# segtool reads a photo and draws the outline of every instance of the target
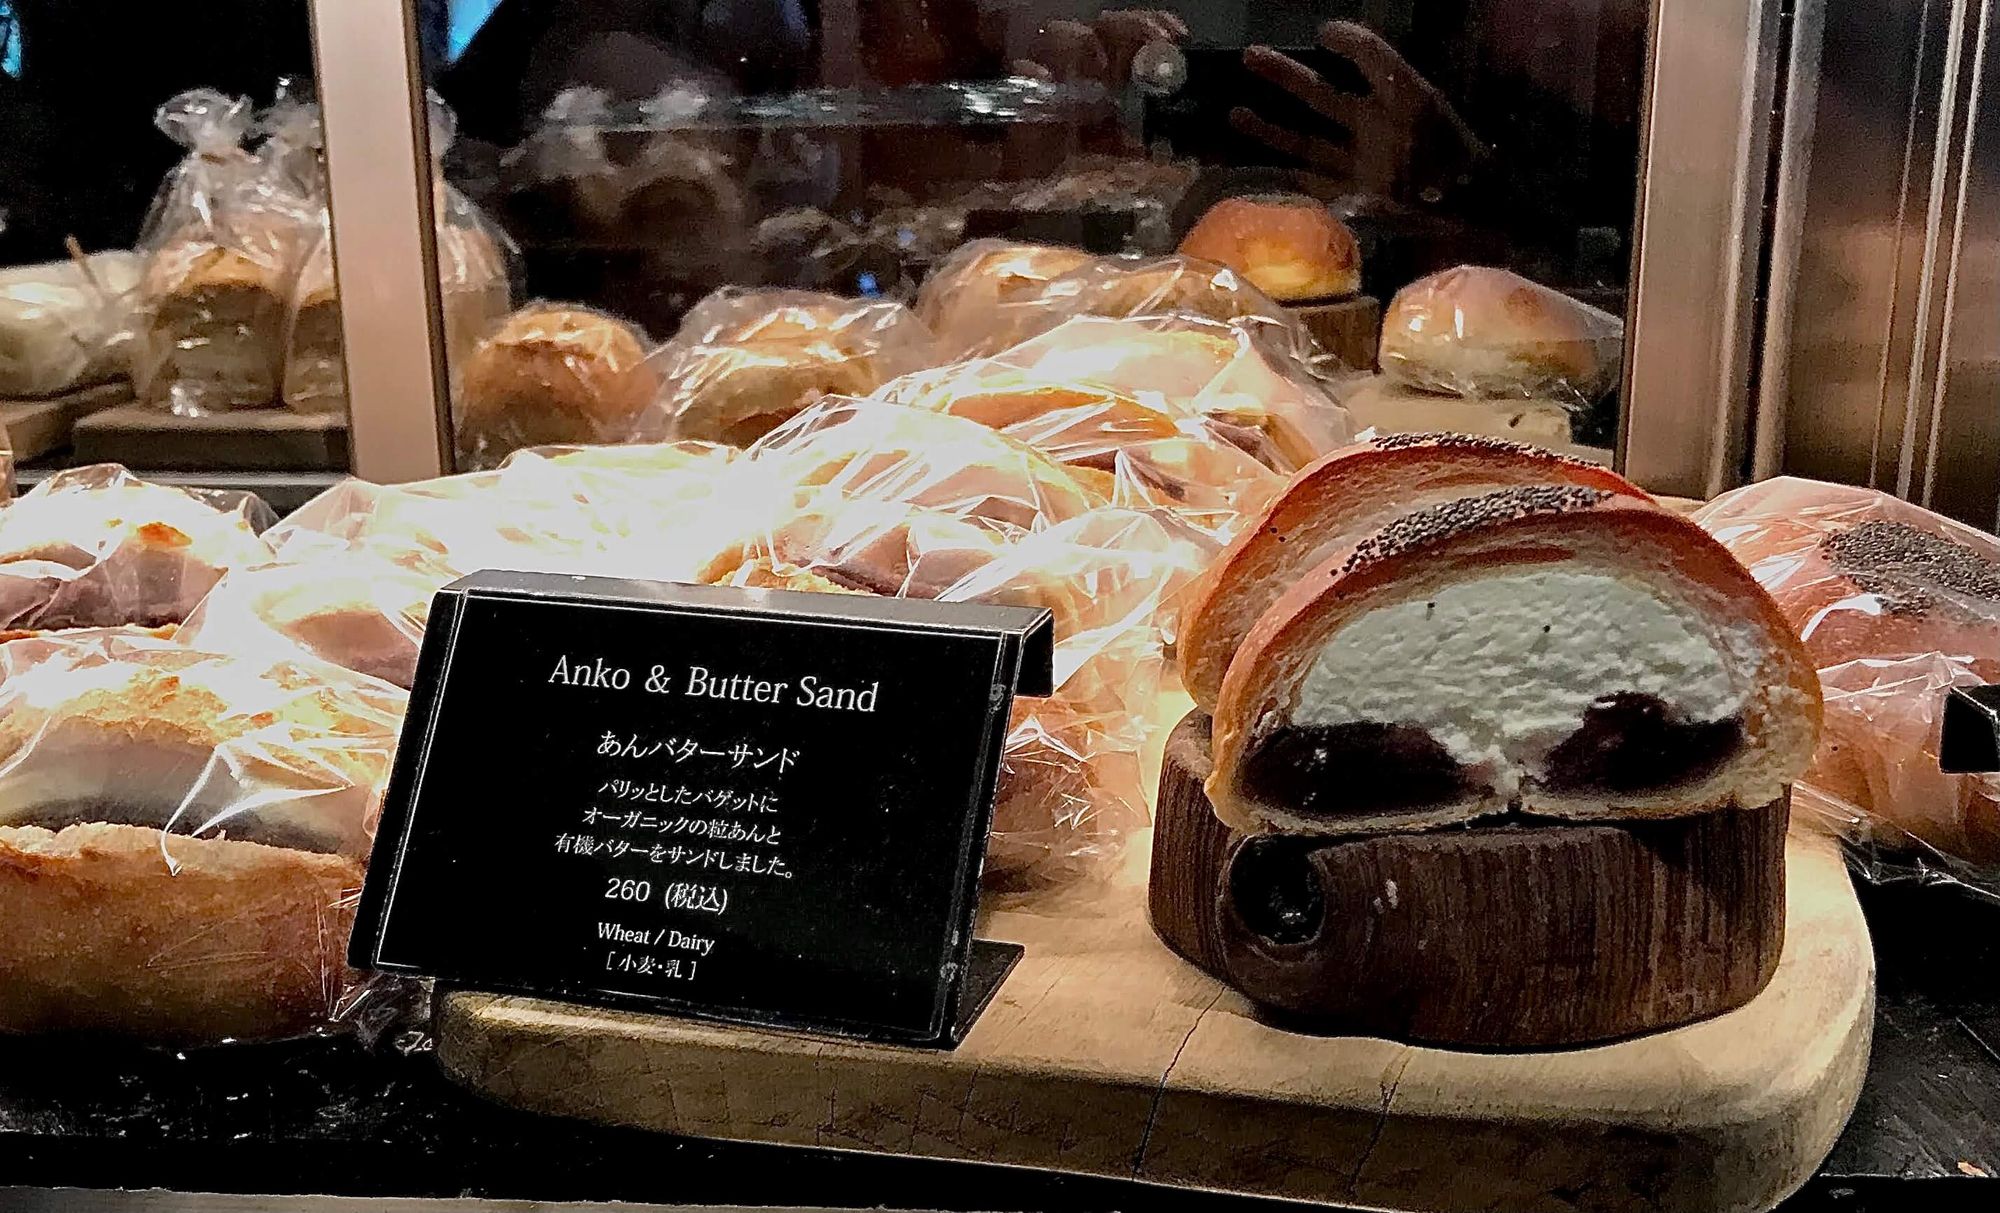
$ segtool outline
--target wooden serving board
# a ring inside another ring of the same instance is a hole
[[[687,1135],[1011,1164],[1338,1204],[1430,1211],[1718,1213],[1769,1209],[1813,1173],[1851,1113],[1866,1068],[1873,1012],[1873,952],[1840,855],[1829,842],[1801,833],[1789,840],[1786,944],[1769,986],[1746,1006],[1706,1022],[1608,1045],[1560,1052],[1458,1053],[1372,1038],[1302,1035],[1268,1024],[1245,999],[1168,951],[1145,920],[1149,837],[1141,834],[1103,884],[986,898],[982,935],[1025,944],[1028,953],[964,1043],[953,1052],[862,1045],[505,996],[450,992],[439,1004],[439,1058],[449,1075],[496,1100],[539,1111]],[[1162,719],[1173,720],[1189,705],[1179,696]]]
[[[133,389],[128,381],[119,380],[45,398],[0,400],[0,426],[4,426],[7,443],[17,463],[33,460],[70,444],[73,426],[81,419],[92,413],[130,402]]]
[[[93,414],[76,423],[72,442],[78,462],[118,462],[135,469],[172,469],[184,471],[262,471],[285,470],[344,471],[348,469],[348,425],[344,413],[301,414],[282,407],[226,411],[198,417],[184,417],[144,405],[128,405]]]

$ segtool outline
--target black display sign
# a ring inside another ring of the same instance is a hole
[[[980,999],[967,993],[968,967],[992,973],[994,957],[972,953],[972,918],[1011,695],[1051,693],[1052,627],[1048,610],[485,571],[446,587],[435,601],[349,954],[357,966],[433,977],[456,984],[914,1043],[954,1044]]]

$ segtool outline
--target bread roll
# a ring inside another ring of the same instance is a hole
[[[640,330],[604,314],[565,305],[532,305],[515,313],[473,351],[458,375],[461,455],[474,467],[494,466],[515,449],[541,445],[619,441],[630,433],[635,420],[654,404],[660,385],[657,368],[648,361],[647,340]]]
[[[1104,502],[1060,465],[1030,447],[969,420],[883,403],[859,401],[819,407],[775,434],[755,452],[782,484],[831,490],[848,497],[900,503],[988,523],[997,528],[1030,530],[1077,516]]]
[[[1229,666],[1215,712],[1215,768],[1206,788],[1220,818],[1238,830],[1338,834],[1445,825],[1509,811],[1577,820],[1646,818],[1760,806],[1778,799],[1811,761],[1821,714],[1819,687],[1810,662],[1778,608],[1734,559],[1691,521],[1631,497],[1573,484],[1508,488],[1406,514],[1308,572],[1262,615]]]
[[[1379,361],[1384,374],[1419,388],[1467,396],[1560,398],[1589,403],[1613,385],[1621,367],[1623,324],[1619,319],[1506,270],[1463,265],[1413,282],[1397,293],[1383,316]]]
[[[1230,267],[1276,301],[1289,302],[1353,294],[1360,289],[1361,254],[1358,242],[1345,224],[1320,202],[1302,194],[1274,194],[1226,198],[1212,205],[1188,232],[1179,245],[1180,254]]]
[[[1546,484],[1575,485],[1646,501],[1644,492],[1606,469],[1534,447],[1455,434],[1412,434],[1382,437],[1335,452],[1297,474],[1284,492],[1241,528],[1228,549],[1201,576],[1186,597],[1176,644],[1183,683],[1199,705],[1213,713],[1232,660],[1259,618],[1309,570],[1400,515],[1507,487]]]
[[[916,314],[936,336],[941,354],[953,359],[991,355],[1020,339],[1001,306],[1035,298],[1046,283],[1093,260],[1091,253],[1067,247],[984,239],[964,244],[937,266],[921,287],[914,306]]]
[[[931,337],[907,310],[895,302],[857,300],[810,292],[725,290],[709,297],[692,310],[666,352],[669,427],[676,437],[747,446],[824,396],[865,396],[892,377],[930,362]]]
[[[1956,860],[2000,865],[2000,774],[1944,774],[1938,764],[1942,702],[1947,689],[2000,681],[2000,540],[1876,490],[1786,477],[1735,490],[1704,507],[1695,517],[1752,570],[1802,636],[1826,694],[1826,738],[1805,781],[1838,801],[1847,817],[1858,819],[1860,836],[1892,851],[1907,850],[1909,837]]]

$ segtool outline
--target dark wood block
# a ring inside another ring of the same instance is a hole
[[[1377,360],[1381,320],[1381,304],[1368,295],[1356,295],[1347,298],[1325,302],[1292,305],[1289,309],[1327,352],[1336,356],[1346,365],[1357,370],[1374,370]]]
[[[79,462],[117,462],[135,469],[171,469],[189,471],[275,470],[346,470],[349,464],[346,417],[339,414],[303,414],[280,408],[227,411],[199,417],[183,417],[145,406],[131,405],[102,411],[79,421],[74,428],[74,455]]]
[[[1614,1039],[1679,1026],[1745,1005],[1769,982],[1783,946],[1787,800],[1756,809],[1620,824],[1535,823],[1337,839],[1242,835],[1219,823],[1201,787],[1210,770],[1208,719],[1197,711],[1182,721],[1168,741],[1163,762],[1149,900],[1154,929],[1171,948],[1271,1011],[1298,1017],[1318,1029],[1465,1047],[1554,1047]]]

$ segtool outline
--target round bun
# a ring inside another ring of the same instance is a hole
[[[916,314],[936,335],[944,355],[961,358],[993,354],[1013,343],[1021,334],[1003,318],[1000,306],[1035,299],[1050,280],[1075,270],[1094,259],[1091,254],[1076,248],[994,240],[976,240],[964,245],[943,261],[922,285],[914,305]]]
[[[1827,693],[1826,737],[1806,782],[1848,806],[1827,813],[1845,827],[1859,809],[1862,824],[1887,823],[1871,840],[1888,849],[1909,849],[1897,830],[1950,856],[1984,865],[2000,864],[2000,778],[1990,774],[1947,774],[1939,769],[1939,720],[1945,688],[2000,681],[2000,541],[1876,490],[1781,476],[1725,495],[1696,515],[1763,582],[1802,637]]]
[[[1297,193],[1228,197],[1213,205],[1189,231],[1179,246],[1180,253],[1232,268],[1276,301],[1294,301],[1348,295],[1360,289],[1361,254],[1358,242],[1343,222],[1317,200]]]
[[[903,305],[888,301],[862,300],[804,291],[734,291],[725,289],[692,308],[673,344],[666,379],[673,387],[667,405],[676,437],[746,447],[824,396],[866,396],[900,371],[929,362],[930,336]]]
[[[1607,389],[1618,372],[1622,347],[1622,325],[1616,318],[1506,270],[1463,265],[1416,281],[1397,293],[1384,315],[1379,355],[1384,373],[1416,387],[1468,396],[1533,396],[1554,391],[1589,401]]]
[[[1091,280],[1077,295],[1076,314],[1116,317],[1184,313],[1224,323],[1245,318],[1263,318],[1289,327],[1293,322],[1283,309],[1234,270],[1222,265],[1183,255],[1145,259],[1106,257],[1090,267]]]
[[[344,981],[343,956],[363,869],[351,858],[230,840],[165,835],[151,827],[84,823],[55,831],[32,826],[0,830],[0,1033],[90,1030],[165,1042],[195,1043],[296,1035],[325,1021]]]
[[[653,404],[659,388],[658,371],[648,362],[645,336],[628,324],[597,312],[558,305],[524,307],[475,348],[460,373],[461,451],[474,466],[491,466],[513,450],[528,446],[616,441],[627,435],[636,418]]]

